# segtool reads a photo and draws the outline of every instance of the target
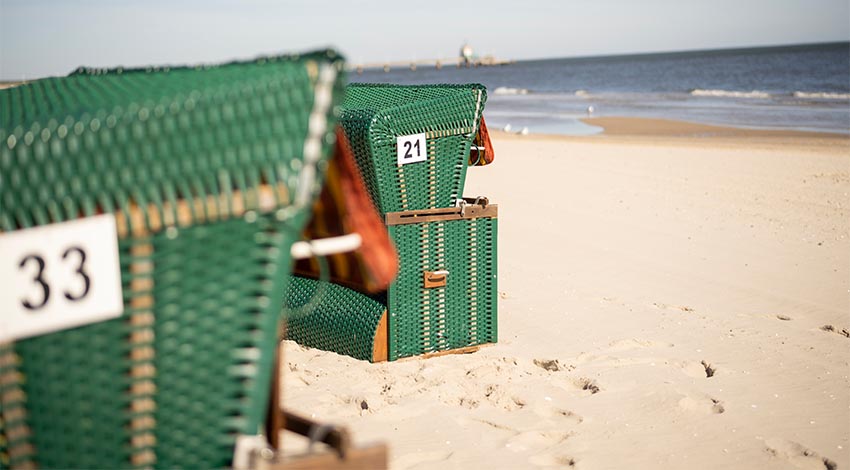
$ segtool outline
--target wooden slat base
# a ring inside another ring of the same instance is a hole
[[[410,357],[413,358],[424,358],[424,359],[448,355],[470,354],[476,352],[482,348],[494,345],[496,343],[487,343],[483,344],[465,347],[443,351],[439,351],[425,354],[418,356]]]
[[[284,455],[278,451],[270,458],[260,458],[252,463],[253,470],[367,470],[386,470],[388,466],[388,448],[385,444],[357,447],[351,446],[351,438],[346,428],[330,427],[320,436],[316,436],[318,441],[329,446],[330,450],[304,455]],[[309,438],[311,433],[321,423],[280,408],[280,395],[282,388],[283,366],[283,348],[279,346],[274,359],[274,375],[272,379],[270,405],[267,417],[267,431],[272,449],[279,449],[279,431],[285,430]]]
[[[381,318],[377,327],[373,343],[373,353],[372,362],[384,362],[388,361],[389,338],[388,333],[388,311],[385,310]]]
[[[388,469],[388,450],[386,445],[379,444],[367,447],[350,449],[345,458],[340,458],[337,454],[330,452],[299,457],[294,457],[281,461],[271,463],[263,467],[269,470],[374,470]]]
[[[378,324],[374,338],[372,362],[375,363],[389,361],[389,354],[388,313],[386,310]],[[424,359],[448,355],[473,353],[484,347],[491,346],[496,343],[486,343],[477,345],[442,351],[433,352],[415,356],[400,358],[397,360]]]

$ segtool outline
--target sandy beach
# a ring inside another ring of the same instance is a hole
[[[845,135],[747,130],[633,118],[597,118],[586,122],[606,129],[601,135],[582,137],[494,134],[495,164],[468,170],[466,196],[486,195],[499,206],[499,343],[471,354],[373,364],[285,342],[283,404],[296,412],[349,427],[357,443],[388,442],[392,469],[549,468],[604,469],[850,469],[850,138]],[[304,450],[304,441],[287,434],[284,444],[289,450]]]

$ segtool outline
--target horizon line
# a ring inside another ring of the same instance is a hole
[[[555,56],[515,59],[496,57],[503,60],[508,60],[514,63],[553,60],[589,60],[649,56],[665,56],[701,53],[718,53],[760,51],[772,49],[804,49],[816,47],[845,45],[850,46],[850,39],[846,40],[813,42],[785,44],[755,45],[739,47],[727,47],[721,48],[665,50],[628,53],[597,54],[587,55]],[[47,76],[24,80],[8,79],[0,77],[0,85],[26,83],[56,76]],[[356,65],[356,63],[345,60],[347,66]],[[225,63],[229,61],[239,59],[234,58],[224,61],[218,63]],[[254,57],[262,57],[264,54],[258,54]]]
[[[739,52],[754,51],[770,49],[803,49],[816,47],[845,45],[850,46],[850,39],[845,40],[795,43],[726,47],[714,48],[660,50],[643,52],[602,54],[547,57],[540,57],[512,60],[515,62],[527,62],[562,59],[576,60],[648,56],[673,55],[684,54],[703,53],[726,52]]]

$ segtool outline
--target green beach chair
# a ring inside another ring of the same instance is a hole
[[[244,436],[260,436],[267,418],[283,298],[291,267],[290,250],[308,219],[334,139],[334,108],[342,96],[342,59],[331,50],[311,54],[273,57],[214,66],[136,69],[81,69],[67,77],[45,79],[0,91],[0,259],[0,275],[13,276],[18,284],[0,286],[4,300],[0,309],[0,468],[218,468],[232,465],[237,441]],[[28,242],[34,251],[20,251]]]
[[[288,321],[287,337],[304,345],[328,350],[375,362],[412,356],[467,351],[497,341],[497,207],[485,200],[461,200],[471,150],[479,161],[483,147],[490,147],[482,116],[487,93],[482,85],[424,85],[414,86],[353,84],[347,88],[341,119],[372,200],[382,217],[399,255],[399,274],[386,293],[371,296],[341,285],[322,285],[311,279],[296,278],[286,300]]]

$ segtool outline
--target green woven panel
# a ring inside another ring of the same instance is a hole
[[[462,193],[470,148],[486,102],[486,89],[481,85],[430,85],[408,86],[377,84],[353,84],[347,88],[340,122],[346,131],[373,202],[382,215],[388,212],[448,207],[452,206]],[[427,161],[403,165],[397,165],[397,137],[426,132]]]
[[[293,276],[284,304],[287,323],[286,337],[302,345],[347,355],[358,359],[372,361],[375,334],[380,320],[386,310],[385,299],[378,297],[372,297],[336,284]]]
[[[14,419],[0,421],[0,467],[34,464],[42,468],[221,467],[230,465],[236,434],[256,434],[265,418],[280,309],[275,299],[282,298],[290,266],[289,249],[306,222],[333,142],[334,105],[342,94],[341,60],[332,51],[302,56],[277,57],[211,67],[138,70],[81,70],[71,77],[46,79],[0,92],[0,231],[10,231],[109,212],[117,214],[120,262],[125,310],[120,318],[0,345],[0,411]]]
[[[27,423],[32,433],[31,443],[36,451],[34,460],[41,468],[101,468],[108,463],[129,462],[131,453],[128,409],[131,401],[127,391],[130,386],[130,347],[126,340],[132,329],[126,320],[118,319],[20,341],[13,345],[15,351],[22,360],[20,371],[25,376],[23,388],[26,394]],[[128,258],[128,243],[122,243],[119,248],[123,265]],[[129,278],[124,278],[125,300],[129,291]],[[20,465],[25,461],[12,459],[12,466]]]
[[[156,369],[158,374],[156,404],[157,467],[207,468],[228,466],[233,454],[234,434],[254,434],[265,418],[273,353],[277,341],[279,305],[269,301],[282,295],[289,263],[287,248],[300,234],[271,217],[263,217],[253,224],[238,220],[184,229],[173,240],[162,233],[153,240],[155,265],[153,294],[156,301]],[[206,274],[215,265],[215,275]]]
[[[390,287],[388,295],[389,311],[389,360],[488,343],[497,342],[497,221],[494,217],[391,226],[389,230],[399,253],[400,266],[398,278]],[[424,271],[449,270],[446,287],[424,289],[423,284]]]
[[[255,187],[261,182],[284,185],[291,196],[302,184],[298,178],[320,66],[340,67],[341,61],[332,51],[304,56],[269,58],[214,67],[143,70],[88,70],[66,77],[39,80],[26,85],[0,91],[0,230],[6,231],[93,215],[98,208],[110,213],[123,208],[131,200],[141,205],[223,194]],[[325,132],[319,143],[323,155],[332,141],[333,133]],[[334,98],[343,92],[341,78],[331,83]],[[335,118],[331,114],[326,128],[332,130]]]

